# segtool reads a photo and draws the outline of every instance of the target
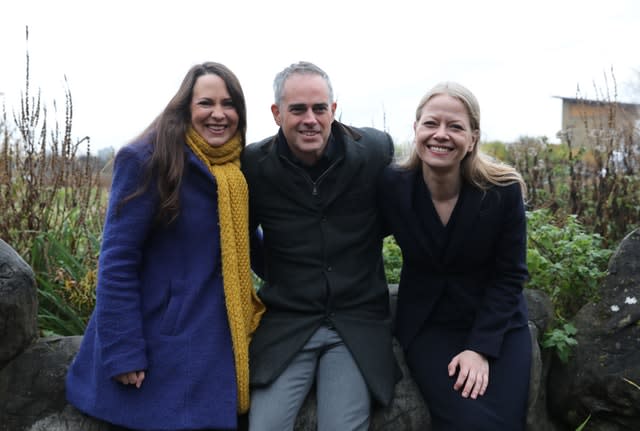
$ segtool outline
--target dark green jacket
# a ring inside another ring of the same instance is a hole
[[[249,186],[252,229],[260,224],[264,235],[262,272],[265,283],[258,291],[267,308],[250,346],[251,382],[257,386],[270,384],[285,368],[318,327],[327,322],[334,326],[355,358],[375,400],[386,406],[390,401],[400,372],[393,353],[388,291],[381,255],[382,243],[381,225],[376,205],[376,179],[393,156],[393,143],[388,134],[369,128],[355,129],[333,122],[333,135],[343,148],[327,170],[314,183],[303,168],[293,163],[278,151],[278,135],[246,147],[241,164]]]

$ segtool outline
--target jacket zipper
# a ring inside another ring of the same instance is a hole
[[[319,176],[315,182],[311,179],[307,172],[302,168],[283,156],[279,156],[284,160],[302,175],[305,180],[312,186],[312,195],[317,197],[318,193],[318,187],[322,181],[328,174],[342,159],[342,156],[336,160]]]

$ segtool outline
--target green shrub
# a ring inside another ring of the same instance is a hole
[[[561,327],[549,329],[544,335],[542,345],[545,348],[554,348],[560,360],[564,363],[568,362],[571,352],[572,347],[578,344],[577,340],[573,337],[577,334],[577,329],[570,323],[564,323]]]
[[[550,296],[556,312],[561,319],[570,319],[584,304],[598,299],[598,288],[607,271],[607,265],[613,250],[603,247],[603,241],[599,234],[586,232],[583,226],[574,215],[567,216],[561,225],[547,209],[542,209],[527,212],[528,226],[528,241],[527,260],[530,276],[527,287],[544,291]]]
[[[40,331],[45,335],[78,335],[83,333],[95,305],[95,290],[97,279],[97,264],[100,242],[97,232],[86,231],[84,235],[79,235],[68,226],[55,232],[42,232],[34,240],[30,255],[38,286],[39,304],[38,318]]]
[[[542,347],[554,349],[560,360],[566,363],[569,359],[572,349],[577,343],[575,337],[577,330],[569,321],[586,303],[597,301],[600,284],[607,273],[607,265],[613,251],[603,246],[602,238],[596,233],[587,233],[575,215],[567,216],[563,224],[559,226],[557,221],[549,210],[541,209],[527,213],[528,223],[528,248],[527,259],[530,275],[529,288],[542,290],[549,295],[558,319],[555,327],[549,328],[543,337]]]
[[[402,266],[402,254],[400,249],[395,240],[392,236],[387,236],[383,242],[383,259],[385,267],[385,275],[389,284],[398,284],[400,280],[400,274]]]

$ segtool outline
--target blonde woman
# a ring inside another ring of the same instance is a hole
[[[523,196],[525,187],[520,175],[511,167],[491,161],[479,152],[480,115],[478,102],[470,91],[458,83],[446,82],[435,86],[421,100],[416,110],[414,147],[409,158],[401,165],[388,167],[381,176],[380,208],[403,253],[403,266],[399,289],[395,332],[404,350],[409,368],[425,399],[431,414],[434,430],[523,430],[525,425],[531,354],[531,347],[526,304],[522,293],[523,285],[528,276],[526,261],[526,223]]]

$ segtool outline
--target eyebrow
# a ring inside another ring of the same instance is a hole
[[[195,98],[196,101],[203,101],[214,102],[215,98],[214,98],[207,96],[203,96]],[[226,102],[230,101],[233,102],[233,98],[231,97],[226,97],[221,99],[221,102]]]
[[[288,109],[291,110],[304,110],[308,106],[302,103],[296,103],[294,104],[289,105]],[[312,109],[316,110],[314,109],[328,108],[328,104],[326,103],[317,103],[319,104],[314,104],[312,105]]]

